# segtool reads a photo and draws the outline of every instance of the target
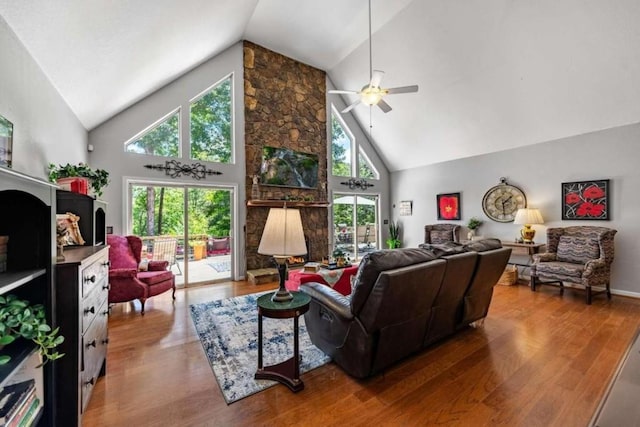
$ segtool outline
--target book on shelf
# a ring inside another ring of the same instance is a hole
[[[8,421],[12,419],[15,414],[25,405],[30,396],[35,394],[35,382],[34,378],[29,380],[5,386],[0,392],[0,425],[6,425]]]
[[[14,419],[10,421],[7,427],[27,427],[32,425],[38,413],[40,405],[40,401],[34,394],[32,399],[29,399],[29,402]]]

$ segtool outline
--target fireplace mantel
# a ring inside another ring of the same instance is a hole
[[[329,202],[309,201],[296,201],[274,200],[251,200],[247,201],[247,207],[282,207],[286,204],[287,207],[296,208],[325,208],[330,206]]]

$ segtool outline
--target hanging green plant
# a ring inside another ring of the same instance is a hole
[[[102,196],[102,189],[109,184],[109,172],[102,169],[92,169],[86,164],[81,162],[76,165],[69,164],[63,165],[55,165],[51,163],[48,166],[49,181],[55,183],[59,178],[80,177],[89,179],[92,189],[97,196]]]
[[[23,300],[14,295],[8,295],[4,296],[0,295],[0,346],[5,346],[11,344],[18,338],[22,338],[33,341],[39,347],[39,352],[42,357],[42,365],[51,360],[55,360],[60,358],[65,355],[57,352],[55,348],[64,341],[64,337],[59,335],[59,328],[52,329],[47,323],[44,307],[42,304],[31,305],[29,301]],[[4,365],[10,361],[10,356],[4,354],[0,354],[0,365]]]

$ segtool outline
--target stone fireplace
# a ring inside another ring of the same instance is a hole
[[[246,197],[251,197],[252,176],[259,173],[263,146],[284,147],[294,150],[318,155],[319,161],[318,183],[327,183],[326,82],[325,72],[274,52],[245,40],[243,45],[244,59],[246,180]],[[246,257],[248,270],[273,266],[270,257],[257,254],[257,250],[270,206],[275,206],[273,201],[286,199],[319,201],[323,193],[320,188],[312,189],[260,186],[260,199],[270,203],[248,204],[246,223]],[[300,209],[303,227],[309,249],[308,260],[319,260],[328,255],[328,208],[326,203],[289,202],[286,206]]]

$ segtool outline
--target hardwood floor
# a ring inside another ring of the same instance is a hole
[[[110,337],[106,377],[99,380],[83,420],[83,426],[208,426],[263,425],[331,425],[582,426],[588,425],[619,362],[640,324],[640,301],[616,296],[609,302],[603,297],[596,297],[591,307],[585,304],[583,292],[567,290],[562,298],[554,288],[544,287],[534,294],[525,286],[496,286],[491,309],[483,327],[465,331],[368,380],[354,380],[332,363],[302,375],[306,389],[295,395],[281,384],[230,405],[225,403],[197,336],[189,312],[189,304],[276,288],[275,284],[255,286],[244,282],[231,282],[177,291],[174,305],[168,293],[148,300],[145,317],[139,315],[139,303],[115,305],[109,321]]]

